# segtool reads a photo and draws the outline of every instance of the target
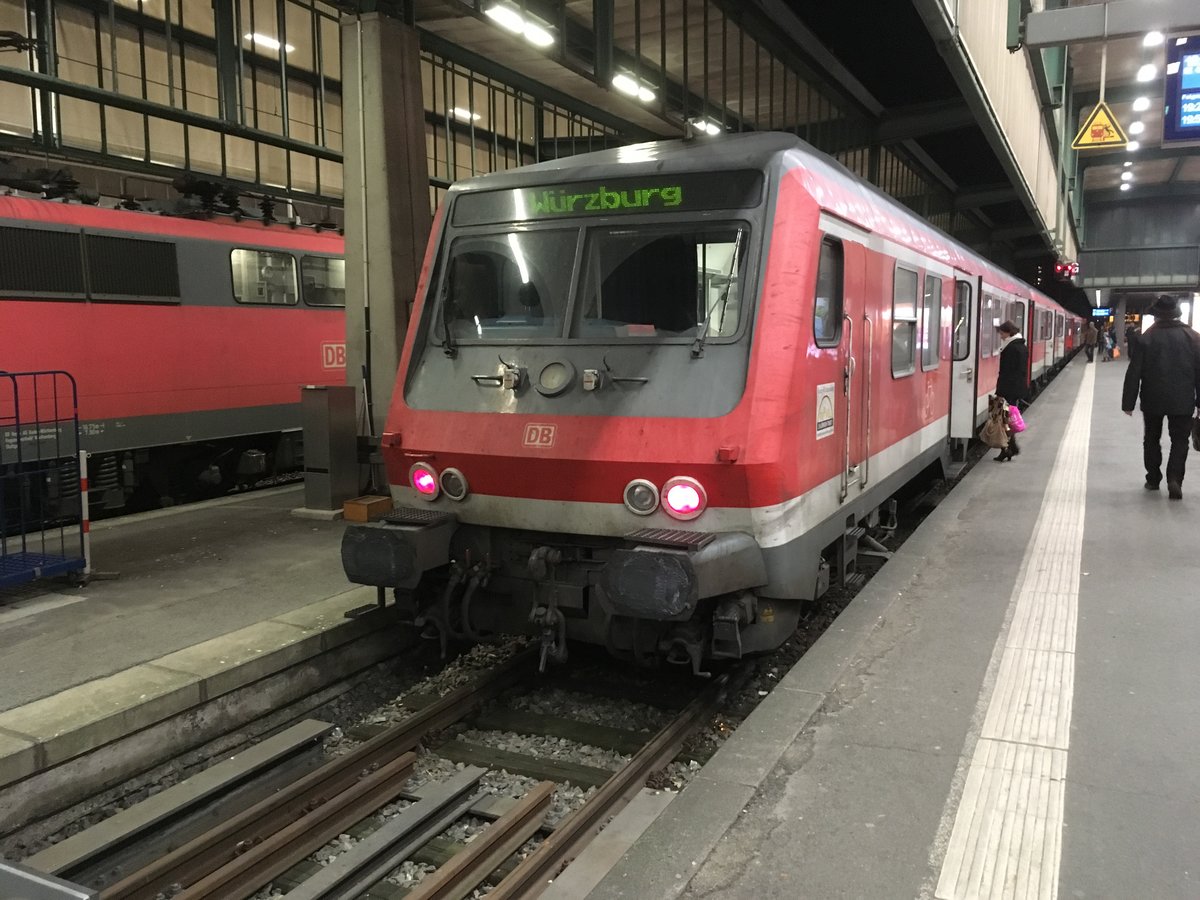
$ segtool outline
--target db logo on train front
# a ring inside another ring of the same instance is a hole
[[[345,368],[346,362],[346,348],[345,343],[322,343],[322,367],[325,369],[340,369]]]
[[[556,434],[556,425],[550,424],[530,423],[525,426],[524,431],[523,445],[527,447],[540,448],[549,448],[554,445]]]

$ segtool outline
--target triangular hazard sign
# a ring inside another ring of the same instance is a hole
[[[1100,102],[1088,117],[1072,143],[1072,149],[1122,148],[1129,140],[1106,103]]]

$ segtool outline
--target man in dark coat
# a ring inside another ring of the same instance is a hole
[[[1138,342],[1141,336],[1139,326],[1131,323],[1125,328],[1125,337],[1126,341],[1128,358],[1132,361],[1137,354],[1138,348]]]
[[[1147,312],[1155,317],[1155,324],[1140,337],[1137,354],[1131,359],[1124,382],[1122,410],[1131,416],[1140,392],[1140,404],[1144,419],[1144,460],[1146,472],[1145,489],[1157,490],[1162,477],[1162,452],[1160,442],[1165,416],[1171,445],[1165,473],[1170,499],[1181,499],[1193,410],[1200,408],[1200,335],[1182,322],[1180,308],[1175,298],[1162,294]]]
[[[1017,325],[1010,321],[1005,321],[997,327],[1001,340],[999,356],[999,373],[995,393],[1006,400],[1010,406],[1015,406],[1021,401],[1027,401],[1029,396],[1029,353],[1027,344]],[[1011,459],[1020,452],[1014,433],[1009,436],[1009,444],[995,459],[1000,462]]]

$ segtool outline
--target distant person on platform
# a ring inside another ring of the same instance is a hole
[[[1162,460],[1161,439],[1164,416],[1167,421],[1170,444],[1166,473],[1169,498],[1173,500],[1181,499],[1193,412],[1200,407],[1200,335],[1181,321],[1181,310],[1175,298],[1162,294],[1147,311],[1156,321],[1140,338],[1138,352],[1131,360],[1124,382],[1122,409],[1127,415],[1132,415],[1138,395],[1144,420],[1144,461],[1146,472],[1145,489],[1157,490],[1162,479]]]
[[[1021,401],[1027,401],[1029,396],[1029,353],[1027,344],[1018,327],[1011,321],[1005,321],[996,327],[1002,340],[999,346],[999,373],[995,393],[1007,401],[1010,406],[1016,406]],[[1015,433],[1010,433],[1008,446],[995,457],[996,461],[1008,461],[1020,453]]]
[[[1088,363],[1093,362],[1099,333],[1095,323],[1089,320],[1086,325],[1083,334],[1083,341]]]
[[[1138,344],[1141,334],[1139,326],[1134,322],[1126,326],[1125,335],[1128,356],[1130,360],[1134,359],[1138,352]]]

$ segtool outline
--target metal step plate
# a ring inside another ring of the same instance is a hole
[[[703,532],[697,532],[669,529],[656,529],[648,528],[632,532],[626,535],[626,539],[631,541],[693,551],[701,549],[715,539],[715,535]]]
[[[456,519],[453,514],[432,509],[406,508],[401,507],[383,517],[381,521],[387,524],[405,526],[431,527]]]

